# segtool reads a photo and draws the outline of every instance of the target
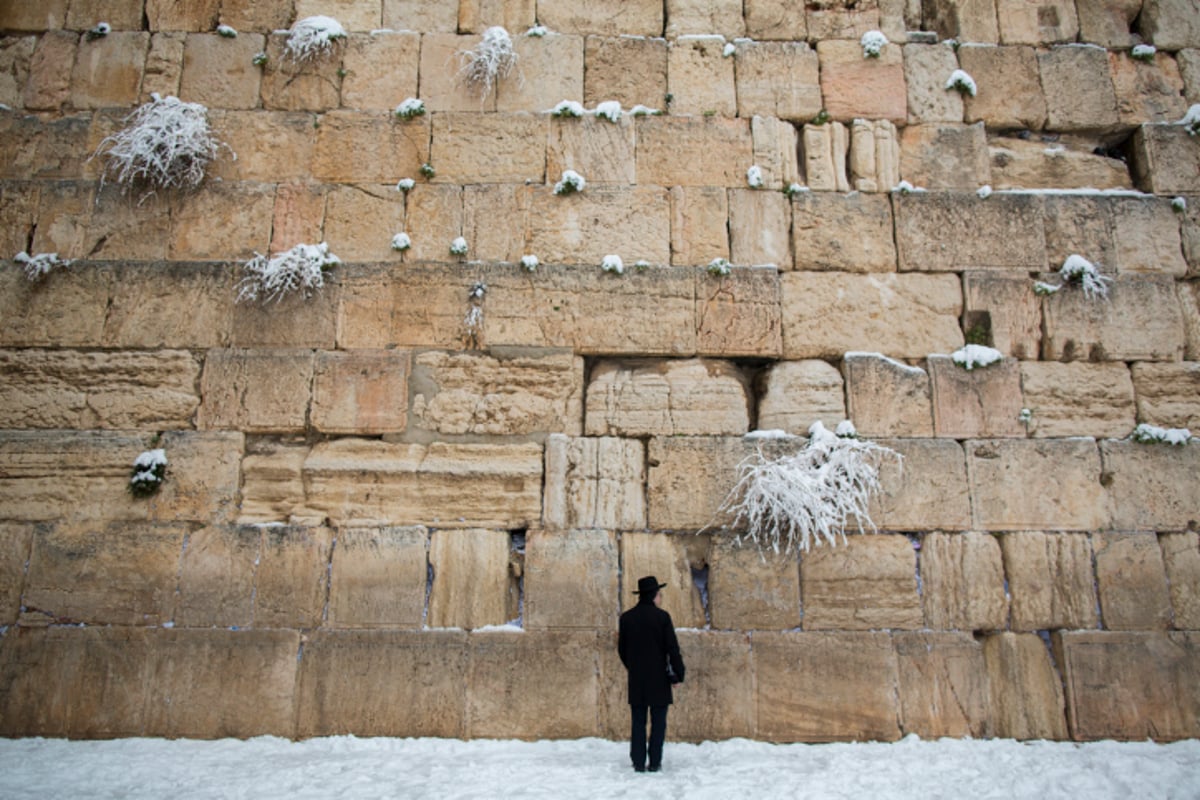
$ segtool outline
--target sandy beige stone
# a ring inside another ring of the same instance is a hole
[[[597,529],[634,529],[646,527],[645,474],[645,445],[640,441],[613,437],[581,438],[551,433],[546,442],[543,523],[550,530]]]
[[[1200,460],[1200,449],[1195,441],[1186,445],[1174,446],[1163,444],[1147,445],[1128,440],[1104,440],[1099,444],[1104,462],[1109,511],[1113,529],[1121,531],[1177,531],[1194,528],[1198,514],[1195,487],[1196,465]]]
[[[554,31],[585,34],[647,36],[660,36],[663,30],[664,5],[654,0],[632,0],[615,9],[602,7],[582,0],[566,0],[538,7],[538,22]]]
[[[314,365],[314,354],[308,350],[210,350],[205,356],[205,367],[201,380],[202,403],[197,415],[197,426],[202,429],[230,429],[251,432],[281,432],[302,430],[306,427]]]
[[[801,582],[795,554],[776,554],[768,550],[762,551],[753,542],[735,543],[731,534],[715,535],[708,554],[708,608],[713,628],[719,630],[789,630],[798,628],[801,623]]]
[[[385,183],[393,185],[402,177],[418,178],[420,166],[430,160],[430,115],[407,120],[398,119],[390,113],[366,111],[333,111],[322,116],[313,155],[312,177],[329,182]],[[354,152],[355,158],[346,157]]]
[[[633,118],[623,116],[615,123],[607,119],[589,115],[581,118],[552,119],[549,124],[549,138],[545,155],[544,170],[547,182],[556,183],[570,169],[582,175],[588,185],[609,184],[623,185],[635,183],[635,127]]]
[[[498,25],[514,33],[524,32],[535,24],[536,0],[469,0],[460,4],[458,11],[458,26],[460,31],[481,33],[488,27]]]
[[[300,662],[296,693],[297,720],[296,731],[298,736],[426,736],[454,738],[466,735],[464,679],[469,667],[468,634],[461,631],[378,631],[319,631],[307,639]]]
[[[989,683],[992,719],[996,735],[1021,739],[1038,738],[1066,740],[1068,733],[1061,679],[1056,671],[1047,646],[1038,635],[1003,632],[987,636],[982,643]]]
[[[1140,533],[1120,533],[1098,532],[1093,535],[1098,595],[1104,627],[1109,630],[1165,630],[1171,625],[1171,604],[1167,587],[1167,579],[1158,537],[1152,532]]]
[[[876,353],[848,352],[842,361],[846,387],[846,406],[848,415],[863,436],[903,436],[930,437],[933,433],[933,415],[931,381],[925,369],[909,366]]]
[[[615,533],[602,530],[580,530],[557,532],[536,529],[527,536],[524,581],[525,603],[525,626],[530,630],[593,629],[609,630],[615,626],[618,603],[618,545]]]
[[[946,43],[931,45],[909,43],[902,46],[905,82],[907,90],[908,124],[943,123],[959,123],[963,121],[963,98],[957,91],[945,89],[950,76],[958,67],[958,61],[953,47]]]
[[[152,34],[150,48],[143,73],[139,101],[144,103],[152,99],[155,93],[165,97],[171,95],[179,96],[181,83],[187,33],[181,32],[160,32]]]
[[[738,437],[657,437],[650,440],[648,448],[647,502],[649,528],[656,530],[693,530],[729,522],[717,511],[736,482],[737,464],[754,452],[755,442]],[[766,446],[768,451],[800,447],[803,440],[792,439]]]
[[[1110,72],[1117,100],[1118,113],[1122,124],[1133,125],[1149,122],[1174,123],[1183,117],[1187,109],[1187,104],[1183,96],[1184,83],[1175,60],[1166,53],[1156,54],[1150,63],[1135,59],[1125,53],[1110,52],[1108,56]]]
[[[1040,0],[996,0],[996,15],[999,22],[1000,41],[1006,45],[1040,45],[1075,41],[1079,31],[1079,23],[1075,3],[1058,0],[1047,2]]]
[[[1163,553],[1163,560],[1167,576],[1173,614],[1172,619],[1174,629],[1195,630],[1200,627],[1200,573],[1200,535],[1194,532],[1185,533],[1163,534],[1159,538]]]
[[[672,186],[670,190],[671,214],[671,264],[676,265],[697,265],[707,264],[718,258],[729,258],[730,254],[728,224],[728,193],[723,187],[681,186]]]
[[[927,361],[933,402],[934,431],[936,436],[959,439],[989,437],[1024,437],[1027,431],[1019,419],[1022,407],[1021,366],[1017,360],[1008,358],[988,366],[969,370],[956,364],[950,355],[930,355]]]
[[[1118,275],[1108,287],[1108,300],[1086,297],[1078,286],[1068,286],[1043,300],[1044,323],[1042,354],[1046,360],[1135,361],[1177,361],[1183,356],[1185,340],[1182,313],[1175,296],[1173,279],[1165,276],[1141,275],[1124,276]],[[1052,275],[1042,279],[1055,282],[1058,276]]]
[[[1112,261],[1122,273],[1162,274],[1183,277],[1188,273],[1188,267],[1182,251],[1179,212],[1175,210],[1170,199],[1137,195],[1126,197],[1112,197],[1106,204],[1111,219]]]
[[[496,106],[499,112],[523,111],[528,112],[542,112],[552,108],[564,98],[582,98],[584,90],[584,36],[548,33],[542,36],[514,36],[514,51],[517,56],[518,80],[504,80],[498,85]]]
[[[729,191],[729,229],[731,244],[731,260],[736,265],[770,265],[781,266],[786,269],[793,261],[790,245],[791,229],[791,209],[789,199],[781,193],[750,189],[734,189]]]
[[[325,222],[327,191],[325,187],[298,182],[277,184],[271,231],[270,255],[276,255],[291,249],[299,244],[321,241],[322,226]]]
[[[1138,19],[1138,32],[1153,45],[1163,50],[1177,50],[1185,47],[1192,48],[1200,46],[1200,25],[1192,14],[1190,5],[1178,0],[1152,0],[1143,5],[1143,12]]]
[[[626,532],[620,536],[621,582],[620,605],[627,608],[638,601],[632,593],[640,576],[652,575],[667,586],[662,590],[661,608],[671,614],[675,627],[699,629],[706,627],[706,615],[699,588],[693,583],[693,575],[687,554],[687,537],[658,533]]]
[[[1184,357],[1190,360],[1200,360],[1200,282],[1190,281],[1177,283],[1177,292],[1182,310],[1185,335],[1185,346]]]
[[[1131,368],[1133,387],[1137,396],[1137,419],[1163,427],[1175,427],[1200,428],[1200,363],[1193,361],[1171,363],[1134,363]]]
[[[971,501],[968,489],[965,459],[962,447],[958,442],[944,439],[878,439],[875,443],[896,453],[902,460],[889,456],[881,458],[879,464],[880,492],[872,498],[868,506],[871,521],[881,529],[897,531],[931,529],[962,531],[971,528]]]
[[[547,117],[522,114],[487,114],[441,113],[432,116],[430,162],[438,172],[435,180],[453,183],[498,183],[543,182],[546,172],[546,158],[544,146],[549,125]]]
[[[982,122],[971,125],[945,124],[910,125],[904,129],[901,139],[900,172],[910,183],[925,189],[938,191],[942,190],[971,191],[991,183],[990,165],[986,134]]]
[[[285,442],[257,442],[246,454],[241,463],[243,481],[238,522],[245,524],[293,521],[295,516],[305,517],[306,511],[304,507],[305,491],[302,474],[303,464],[311,448],[301,441]]]
[[[1131,170],[1139,189],[1160,194],[1169,194],[1200,191],[1200,155],[1188,144],[1194,144],[1194,140],[1179,126],[1148,124],[1141,126],[1135,131],[1132,148]]]
[[[786,632],[753,634],[752,641],[755,662],[758,736],[773,741],[889,741],[899,739],[897,685],[899,664],[888,633]]]
[[[786,0],[747,0],[743,4],[744,21],[746,28],[746,36],[756,40],[770,40],[803,41],[807,39],[806,15]]]
[[[559,264],[591,264],[598,268],[605,256],[620,248],[625,251],[616,253],[630,266],[640,258],[655,264],[669,264],[670,230],[670,204],[666,190],[653,186],[587,187],[584,192],[560,197],[554,195],[550,187],[537,190],[532,197],[529,249],[545,262]],[[605,275],[616,281],[627,280],[619,276]]]
[[[313,426],[319,431],[337,433],[392,433],[404,431],[406,425],[410,353],[402,350],[369,350],[365,351],[321,351],[316,354],[313,373],[311,417]]]
[[[344,77],[341,88],[341,103],[343,107],[365,110],[394,110],[405,99],[417,97],[420,44],[420,36],[413,31],[374,30],[369,34],[351,34],[343,56]]]
[[[0,523],[0,625],[12,625],[18,620],[32,543],[35,536],[42,536],[48,532],[46,528],[39,529],[33,525],[21,523]]]
[[[672,97],[671,112],[678,115],[733,117],[737,115],[737,97],[734,59],[723,55],[726,42],[722,35],[684,35],[674,40],[668,52],[668,90]]]
[[[233,302],[233,320],[229,343],[237,347],[251,349],[294,348],[301,347],[331,349],[335,346],[336,330],[336,312],[341,294],[336,275],[326,270],[324,287],[306,298],[302,293],[294,293],[281,299],[265,302]],[[231,291],[231,300],[237,296]]]
[[[189,533],[179,563],[178,599],[174,619],[176,625],[183,628],[247,628],[253,624],[253,607],[255,583],[255,569],[261,555],[262,531],[259,527],[245,526],[213,525]]]
[[[39,40],[36,36],[8,36],[0,49],[0,66],[3,70],[3,77],[0,77],[0,101],[11,107],[21,107],[23,103],[23,91],[29,79],[30,61]]]
[[[806,435],[813,422],[820,421],[830,430],[847,417],[843,378],[836,368],[824,361],[812,359],[808,360],[777,362],[770,367],[765,376],[757,410],[758,429],[781,429],[796,435]]]
[[[527,254],[526,239],[529,223],[531,193],[524,185],[500,184],[465,185],[462,194],[462,235],[468,240],[474,258],[481,261],[494,261],[517,263]],[[498,219],[507,220],[507,225],[496,225]]]
[[[637,183],[664,186],[743,186],[754,153],[749,121],[717,117],[673,116],[641,117],[637,122]]]
[[[996,137],[989,140],[988,151],[990,160],[991,186],[995,189],[1132,189],[1132,182],[1127,166],[1120,160],[1092,153],[1095,147],[1069,147],[1059,143],[1049,144],[1043,141],[1004,137]],[[1060,198],[1047,197],[1048,208]]]
[[[999,537],[1011,601],[1011,626],[1014,631],[1031,631],[1066,628],[1071,629],[1094,628],[1098,626],[1097,602],[1090,535],[1081,533],[1050,533],[1034,531],[1005,533]]]
[[[253,109],[259,107],[262,70],[253,63],[254,54],[265,50],[265,36],[251,33],[242,34],[235,38],[229,38],[213,33],[192,33],[187,36],[184,53],[180,91],[187,101],[227,109]]]
[[[885,119],[897,124],[904,124],[907,119],[907,108],[902,49],[899,45],[886,45],[877,58],[864,58],[862,46],[856,41],[825,39],[818,41],[817,50],[820,62],[820,82],[825,109],[834,120],[848,121],[858,117],[869,119]]]
[[[855,119],[851,126],[850,173],[849,180],[856,192],[888,192],[899,184],[902,166],[900,138],[894,124],[886,120],[874,121]]]
[[[690,34],[720,34],[728,38],[740,37],[744,34],[743,9],[738,0],[717,0],[713,2],[705,2],[701,0],[667,0],[665,4],[666,23],[665,32],[667,37],[671,39]]]
[[[806,6],[805,13],[809,39],[815,41],[830,39],[859,40],[866,32],[887,27],[881,17],[881,3],[874,2],[852,5],[836,3],[816,3]],[[883,32],[891,37],[900,38],[900,29],[893,26]]]
[[[988,683],[981,644],[966,633],[903,632],[892,635],[896,651],[901,731],[905,734],[915,733],[925,739],[943,736],[979,738],[989,736],[991,729]]]
[[[805,630],[865,630],[888,629],[910,630],[925,627],[917,583],[917,558],[911,541],[903,535],[852,535],[834,545],[819,546],[802,554],[800,560],[800,577]]]
[[[668,42],[664,39],[643,37],[588,36],[585,41],[583,103],[591,109],[601,102],[616,100],[626,109],[639,105],[662,111],[666,110]]]
[[[1038,358],[1041,347],[1041,329],[1042,315],[1040,298],[1035,294],[1027,273],[1005,273],[985,271],[965,271],[963,276],[965,323],[968,330],[977,325],[983,325],[989,335],[991,345],[1003,353],[1022,360]]]
[[[432,0],[384,0],[382,8],[382,21],[383,27],[398,31],[441,32],[456,32],[458,24],[459,5]],[[470,6],[465,2],[462,6]]]
[[[460,628],[469,630],[489,625],[499,625],[505,623],[509,576],[508,557],[510,538],[508,532],[478,529],[434,531],[430,538],[429,563],[433,575],[426,624],[433,628]]]
[[[1032,435],[1039,437],[1084,436],[1121,438],[1133,430],[1135,419],[1134,386],[1125,363],[1103,363],[1099,364],[1040,362],[1027,361],[1020,364],[1022,406],[1030,410],[1032,419],[1026,424]]]
[[[1008,627],[1009,607],[1000,544],[995,536],[978,532],[952,533],[935,532],[922,537],[919,558],[921,581],[921,597],[927,626],[936,630],[996,630]]]
[[[318,0],[295,0],[297,20],[320,14],[328,15],[338,20],[347,31],[368,31],[380,28],[382,0]]]
[[[271,31],[287,28],[291,21],[291,9],[249,0],[222,0],[220,11],[220,22],[228,25],[239,31]]]
[[[170,215],[169,257],[173,260],[235,260],[245,263],[270,243],[270,228],[274,210],[275,188],[272,184],[247,183],[227,184],[213,181],[197,191],[172,203]]]
[[[816,52],[801,37],[800,41],[760,41],[738,42],[734,56],[736,79],[738,117],[758,115],[801,122],[808,121],[817,115],[823,106],[819,78],[819,60]]]
[[[238,159],[222,157],[210,164],[208,175],[214,179],[277,182],[293,181],[308,182],[312,176],[314,147],[321,132],[314,114],[299,112],[259,111],[224,111],[215,109],[210,111],[210,124],[215,135],[228,145],[229,149],[238,154]]]
[[[463,67],[468,63],[469,53],[480,42],[480,37],[471,35],[458,35],[452,26],[447,33],[427,32],[422,34],[419,69],[420,97],[429,112],[456,111],[482,113],[496,110],[496,91],[494,86],[485,96],[480,88],[469,86],[464,79]],[[499,79],[506,81],[519,79],[517,75],[511,73],[508,77]]]
[[[414,189],[406,193],[404,198],[405,212],[404,227],[412,238],[412,248],[403,254],[404,260],[409,263],[418,260],[447,261],[453,258],[449,250],[451,242],[463,234],[463,188],[457,185],[439,184],[418,184]],[[461,273],[460,266],[456,263],[448,266]],[[466,296],[465,292],[459,296],[460,300]],[[465,314],[465,301],[461,313]],[[453,260],[459,260],[456,255]]]
[[[754,115],[751,119],[754,164],[760,168],[762,183],[761,188],[781,190],[794,184],[798,185],[802,178],[798,156],[798,135],[795,126],[790,122],[773,117]]]
[[[96,260],[136,259],[142,261],[165,261],[168,257],[172,242],[170,206],[163,198],[153,199],[126,193],[111,183],[98,189],[92,209],[73,220],[84,237],[80,245],[81,254]],[[238,233],[253,235],[253,210],[249,208],[246,220],[250,229]],[[181,213],[178,221],[181,228],[190,225],[185,213]],[[59,224],[67,221],[60,217]],[[207,186],[199,192],[206,193]],[[51,214],[62,209],[52,209]]]
[[[71,70],[80,38],[77,33],[51,29],[39,38],[29,64],[29,74],[23,90],[23,105],[30,110],[52,110],[63,106],[69,99]]]
[[[64,27],[68,12],[68,0],[48,0],[47,2],[31,5],[23,3],[13,3],[6,7],[6,27],[19,31],[40,32]]]
[[[1039,52],[1037,57],[1047,108],[1046,129],[1068,131],[1076,130],[1107,131],[1117,126],[1120,121],[1115,91],[1109,74],[1107,54],[1102,48],[1066,45]]]
[[[822,192],[804,192],[792,198],[792,231],[795,268],[799,270],[837,270],[847,272],[890,272],[896,270],[896,254],[891,204],[886,196],[855,193],[845,195]]]
[[[71,75],[70,104],[79,109],[133,106],[137,101],[140,84],[150,40],[150,34],[142,31],[115,31],[105,36],[90,41],[86,36],[80,41]]]
[[[1187,102],[1192,103],[1200,98],[1200,49],[1194,48],[1189,48],[1175,53],[1175,58],[1184,86],[1183,96]]]
[[[973,192],[932,192],[907,194],[893,198],[896,227],[896,243],[901,270],[937,271],[978,269],[1039,270],[1046,268],[1046,250],[1044,228],[1044,208],[1040,194],[1006,194],[980,198]]]
[[[417,628],[423,624],[426,606],[429,535],[424,527],[373,527],[339,529],[331,563],[328,623],[331,627],[360,629]]]
[[[219,0],[199,0],[199,2],[179,2],[179,0],[147,0],[145,12],[151,30],[171,30],[194,31],[211,30],[216,27],[220,5]]]
[[[1047,100],[1042,91],[1037,57],[1033,48],[1023,46],[1001,47],[990,45],[968,43],[958,49],[959,66],[972,77],[977,87],[977,95],[964,97],[964,121],[968,123],[983,122],[989,127],[998,129],[1015,128],[1040,129],[1047,118]]]
[[[14,182],[5,181],[0,183],[0,246],[15,254],[26,248],[36,225],[37,213],[41,190],[40,182]]]
[[[263,108],[270,110],[324,112],[339,108],[340,102],[342,59],[347,45],[345,40],[335,41],[329,51],[301,63],[286,52],[286,31],[268,36],[266,50],[267,60],[262,67],[261,99]]]
[[[315,628],[323,621],[325,604],[328,594],[333,532],[330,528],[302,526],[267,526],[262,529],[263,538],[259,560],[255,570],[255,588],[253,604],[253,625],[258,628]]]
[[[1108,0],[1077,0],[1076,7],[1080,30],[1080,40],[1115,49],[1129,48],[1134,42],[1131,35],[1133,29],[1133,23],[1142,8],[1142,3],[1138,0],[1122,0],[1115,2]]]
[[[695,631],[687,630],[677,634],[687,670],[687,680],[673,688],[675,703],[670,716],[671,736],[684,741],[701,741],[752,735],[756,728],[756,709],[754,690],[754,660],[748,635],[738,632]],[[624,720],[619,735],[624,735],[628,720]],[[626,705],[622,710],[628,714]]]
[[[90,167],[86,160],[94,153],[103,137],[95,137],[94,144],[90,135],[91,123],[87,115],[75,115],[47,121],[35,115],[8,114],[0,122],[0,130],[5,134],[0,143],[0,153],[3,157],[0,167],[0,176],[11,179],[58,179],[71,180],[98,175],[104,162],[98,158]]]
[[[749,383],[735,366],[727,362],[694,359],[683,361],[664,361],[645,363],[600,362],[592,369],[585,402],[586,434],[599,436],[720,435],[739,435],[749,431]]]
[[[1101,461],[1095,440],[1088,438],[1045,440],[974,440],[965,443],[975,526],[982,530],[1091,530],[1105,526],[1111,520],[1105,505],[1105,491],[1101,484]]]
[[[845,126],[839,122],[827,122],[822,124],[806,124],[801,132],[804,174],[808,188],[815,191],[831,191],[848,192],[850,187],[845,168],[850,139]]]

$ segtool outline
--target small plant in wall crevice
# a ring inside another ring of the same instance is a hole
[[[459,52],[460,64],[459,77],[465,85],[484,98],[490,94],[499,80],[508,76],[516,65],[517,59],[512,40],[506,29],[500,26],[494,26],[485,30],[480,40],[474,48]]]
[[[69,266],[71,262],[67,260],[59,259],[57,253],[41,253],[31,256],[23,251],[14,256],[13,261],[22,267],[27,279],[32,282],[39,281],[52,271]]]
[[[156,493],[165,479],[168,462],[163,448],[157,448],[141,452],[134,461],[128,489],[133,496],[139,498],[147,497]]]

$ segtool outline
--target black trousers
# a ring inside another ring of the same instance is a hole
[[[646,706],[630,705],[631,719],[630,754],[634,768],[646,766],[647,748],[646,722],[648,708],[650,719],[649,756],[649,767],[654,768],[661,766],[666,731],[668,706]]]

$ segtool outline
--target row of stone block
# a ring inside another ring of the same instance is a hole
[[[354,735],[520,738],[626,737],[628,722],[623,670],[615,653],[615,634],[548,632],[324,632],[304,637],[297,631],[172,630],[117,628],[8,628],[0,642],[0,734],[100,739],[120,736],[219,737]],[[1200,711],[1191,688],[1197,680],[1196,636],[1189,633],[1055,633],[1048,647],[1036,634],[997,634],[978,641],[964,635],[929,633],[721,633],[680,631],[680,644],[689,668],[687,681],[677,688],[671,719],[672,737],[686,742],[747,736],[776,741],[893,741],[904,735],[1052,739],[1181,739],[1198,735]]]

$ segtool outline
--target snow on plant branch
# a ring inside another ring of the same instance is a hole
[[[901,456],[888,448],[851,436],[852,427],[841,428],[848,435],[841,436],[829,431],[818,421],[809,428],[809,441],[795,453],[773,458],[764,453],[761,445],[738,465],[736,483],[718,510],[733,518],[732,527],[746,527],[735,541],[750,540],[761,550],[790,553],[793,549],[807,551],[814,542],[835,545],[839,537],[844,541],[848,524],[855,524],[860,532],[876,530],[868,514],[869,498],[880,491],[879,467],[884,458],[893,458],[900,464]]]
[[[285,56],[298,63],[305,63],[331,53],[337,41],[347,38],[347,33],[341,24],[331,17],[318,15],[304,18],[296,22],[291,30],[285,46]]]
[[[341,262],[337,256],[329,252],[328,245],[323,242],[315,245],[300,244],[288,251],[269,259],[259,253],[243,266],[244,277],[239,284],[238,302],[253,302],[261,299],[264,303],[281,300],[285,295],[299,291],[305,299],[323,287],[324,271]]]
[[[23,251],[14,256],[13,261],[22,266],[27,279],[31,281],[38,281],[54,269],[68,266],[71,261],[60,259],[56,253],[42,253],[32,256]]]
[[[474,48],[459,52],[460,62],[459,78],[469,87],[477,91],[481,97],[486,97],[492,90],[499,79],[509,76],[517,61],[517,56],[513,49],[513,41],[504,27],[494,26],[485,30],[479,43]]]
[[[1141,423],[1136,426],[1131,436],[1134,441],[1145,444],[1156,444],[1160,443],[1177,446],[1188,444],[1193,438],[1188,428],[1164,428],[1146,423]]]

